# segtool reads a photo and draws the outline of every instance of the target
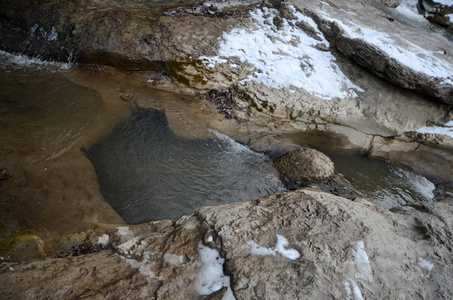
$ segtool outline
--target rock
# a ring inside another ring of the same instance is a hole
[[[382,3],[390,7],[395,8],[399,6],[401,2],[401,0],[380,0]]]
[[[447,299],[452,297],[452,226],[453,206],[452,199],[441,202],[406,206],[389,211],[383,210],[363,199],[352,201],[311,189],[303,189],[293,192],[273,195],[247,202],[199,209],[194,215],[181,217],[176,223],[164,221],[132,226],[106,227],[91,234],[94,240],[108,233],[114,249],[74,257],[50,258],[24,263],[2,263],[0,270],[0,291],[4,299],[48,299],[77,299],[84,296],[93,299],[117,298],[186,299],[217,299],[230,288],[237,299],[295,299],[299,298],[322,299],[346,299],[359,296],[368,299],[400,298],[419,299]],[[218,259],[225,259],[224,272],[229,275],[231,286],[216,286],[210,294],[199,295],[196,287],[203,265],[199,252],[203,241],[219,254]]]
[[[401,23],[396,15],[391,17],[396,21],[391,23],[386,20],[374,19],[371,24],[366,16],[373,14],[379,14],[378,8],[371,6],[361,8],[354,7],[356,17],[352,18],[346,17],[346,12],[342,12],[335,8],[330,7],[323,12],[316,9],[313,13],[328,23],[320,27],[326,35],[330,35],[332,41],[340,52],[360,65],[369,69],[378,76],[407,89],[415,90],[420,93],[430,96],[447,103],[453,103],[453,86],[451,82],[451,72],[453,64],[452,56],[438,49],[448,49],[450,43],[440,36],[422,34],[414,27],[407,27]],[[412,53],[414,59],[409,63],[397,53]],[[342,1],[336,1],[337,6],[345,8],[350,5],[342,4]],[[373,34],[377,34],[375,41],[369,38]],[[384,46],[392,44],[389,48]],[[429,56],[424,56],[426,52]],[[340,21],[345,19],[349,21]]]
[[[445,26],[453,26],[453,4],[443,1],[437,0],[439,1],[433,0],[422,0],[420,2],[423,8],[426,18],[435,23]]]
[[[120,98],[125,101],[128,102],[132,100],[134,96],[134,93],[130,91],[122,91],[120,95]]]
[[[232,274],[233,290],[237,299],[294,299],[299,298],[322,299],[346,299],[352,295],[351,289],[357,288],[357,293],[366,298],[394,298],[403,297],[412,298],[451,297],[451,291],[447,284],[443,284],[437,295],[437,281],[449,280],[452,269],[445,261],[451,261],[450,253],[451,241],[445,231],[440,229],[440,224],[448,224],[448,219],[442,222],[439,213],[441,209],[452,210],[451,202],[443,204],[435,212],[430,210],[437,204],[428,204],[419,210],[409,207],[402,212],[387,212],[367,203],[354,202],[324,193],[305,189],[281,195],[275,195],[255,201],[227,206],[204,208],[199,213],[218,233],[221,238],[226,256],[226,269]],[[289,243],[284,249],[300,252],[300,257],[294,260],[268,250],[272,250],[278,242],[278,235],[285,237]],[[431,224],[419,224],[420,218]],[[441,258],[436,258],[436,251],[440,251]]]
[[[10,175],[7,169],[3,168],[1,169],[0,170],[0,180],[4,180],[9,178],[12,177],[11,173]]]
[[[326,155],[316,150],[308,148],[301,148],[301,149],[288,153],[274,162],[274,165],[280,174],[284,181],[294,182],[323,181],[331,178],[334,174],[334,164]]]

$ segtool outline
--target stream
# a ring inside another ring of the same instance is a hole
[[[103,197],[129,225],[160,219],[170,218],[174,219],[192,212],[202,206],[224,204],[255,199],[286,190],[272,164],[273,157],[254,151],[206,125],[204,129],[210,137],[188,136],[181,137],[170,128],[164,107],[158,110],[135,108],[131,117],[108,128],[109,134],[100,135],[88,152],[88,157],[94,166]],[[54,65],[0,53],[0,76],[1,82],[0,101],[3,119],[1,139],[4,159],[20,154],[17,149],[29,147],[36,150],[32,160],[42,160],[56,159],[64,153],[83,146],[80,139],[101,122],[102,101],[95,91],[68,81],[63,75],[69,65]],[[435,185],[430,180],[403,167],[390,162],[371,158],[361,154],[334,149],[335,139],[324,135],[311,134],[293,134],[280,137],[283,143],[291,143],[296,147],[307,146],[316,148],[328,155],[334,163],[338,177],[343,185],[353,197],[362,197],[383,208],[389,209],[401,205],[423,201],[434,201]],[[187,124],[191,121],[182,108],[172,107]],[[24,156],[23,161],[29,161],[30,157]],[[172,102],[171,98],[162,100]]]

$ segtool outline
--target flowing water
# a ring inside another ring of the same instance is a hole
[[[194,103],[196,109],[190,113],[177,105],[167,107],[156,105],[161,109],[166,110],[173,121],[181,119],[178,126],[186,126],[184,138],[169,128],[165,113],[155,110],[139,110],[130,118],[113,129],[110,134],[91,148],[88,155],[95,167],[103,197],[129,224],[165,218],[175,218],[206,205],[216,205],[253,199],[284,190],[270,158],[252,150],[215,131],[211,131],[210,138],[198,134],[210,126],[202,123],[192,124],[195,116],[200,115],[198,104]],[[82,140],[101,123],[106,122],[101,115],[103,111],[103,101],[96,92],[68,81],[62,74],[69,66],[52,64],[0,52],[0,74],[1,152],[4,159],[17,160],[23,163],[57,159],[66,152],[79,147]],[[313,146],[327,154],[333,161],[342,184],[356,197],[363,197],[384,208],[388,208],[421,201],[433,201],[434,184],[424,177],[395,164],[354,153],[335,150],[336,140],[326,136],[299,134],[282,137],[281,144],[289,143],[296,147],[303,145]],[[164,97],[166,102],[176,103],[176,99],[167,98],[156,92],[157,97]],[[83,76],[83,71],[79,71],[77,76]],[[97,140],[106,133],[97,136]]]
[[[424,201],[434,201],[435,197],[434,192],[436,188],[433,182],[422,176],[406,168],[395,163],[379,159],[372,158],[366,155],[340,148],[338,140],[330,135],[308,134],[292,134],[282,137],[282,140],[288,140],[294,143],[298,146],[306,146],[317,149],[327,155],[334,163],[335,169],[341,184],[354,197],[358,197],[366,199],[379,207],[388,209],[399,206]]]
[[[70,66],[64,64],[48,63],[23,56],[16,56],[0,51],[0,127],[1,131],[0,138],[4,146],[0,150],[4,155],[23,154],[22,160],[29,161],[41,160],[44,156],[47,160],[56,158],[68,151],[78,142],[87,131],[91,130],[98,120],[102,107],[102,102],[96,92],[87,88],[77,85],[66,79],[60,73]]]
[[[213,139],[184,139],[177,136],[170,130],[164,113],[154,110],[141,110],[133,115],[129,120],[121,124],[111,132],[109,136],[90,150],[89,157],[93,163],[97,172],[102,192],[105,198],[127,223],[133,224],[151,220],[167,218],[176,218],[191,212],[202,206],[223,204],[254,199],[284,190],[277,173],[273,167],[270,159],[265,155],[257,153],[225,136],[213,131]]]

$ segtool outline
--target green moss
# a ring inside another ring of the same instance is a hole
[[[276,106],[275,104],[271,104],[270,105],[268,101],[255,101],[255,100],[243,87],[239,87],[235,84],[232,89],[233,93],[233,96],[247,103],[248,103],[247,110],[247,111],[250,115],[254,109],[259,112],[264,112],[266,109],[269,113],[273,114],[275,111]]]
[[[27,232],[20,234],[16,235],[10,239],[10,240],[0,244],[0,251],[5,251],[13,249],[15,246],[22,242],[30,240],[34,240],[38,239],[41,240],[41,238],[37,235],[31,232]]]
[[[203,61],[199,59],[193,59],[189,54],[184,61],[171,61],[155,62],[152,68],[156,71],[166,72],[170,77],[174,79],[178,82],[188,86],[192,83],[196,83],[204,85],[208,83],[204,76],[201,72],[201,70],[205,71],[203,65]],[[199,73],[196,75],[190,74],[186,72],[186,67],[192,66]]]
[[[276,105],[275,104],[271,105],[269,107],[269,111],[272,115],[273,114],[275,113]]]

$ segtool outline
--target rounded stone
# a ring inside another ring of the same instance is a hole
[[[307,181],[323,181],[331,178],[334,174],[334,164],[326,155],[316,150],[308,148],[301,148],[283,156],[273,163],[281,176],[283,181],[290,181],[294,182]]]

